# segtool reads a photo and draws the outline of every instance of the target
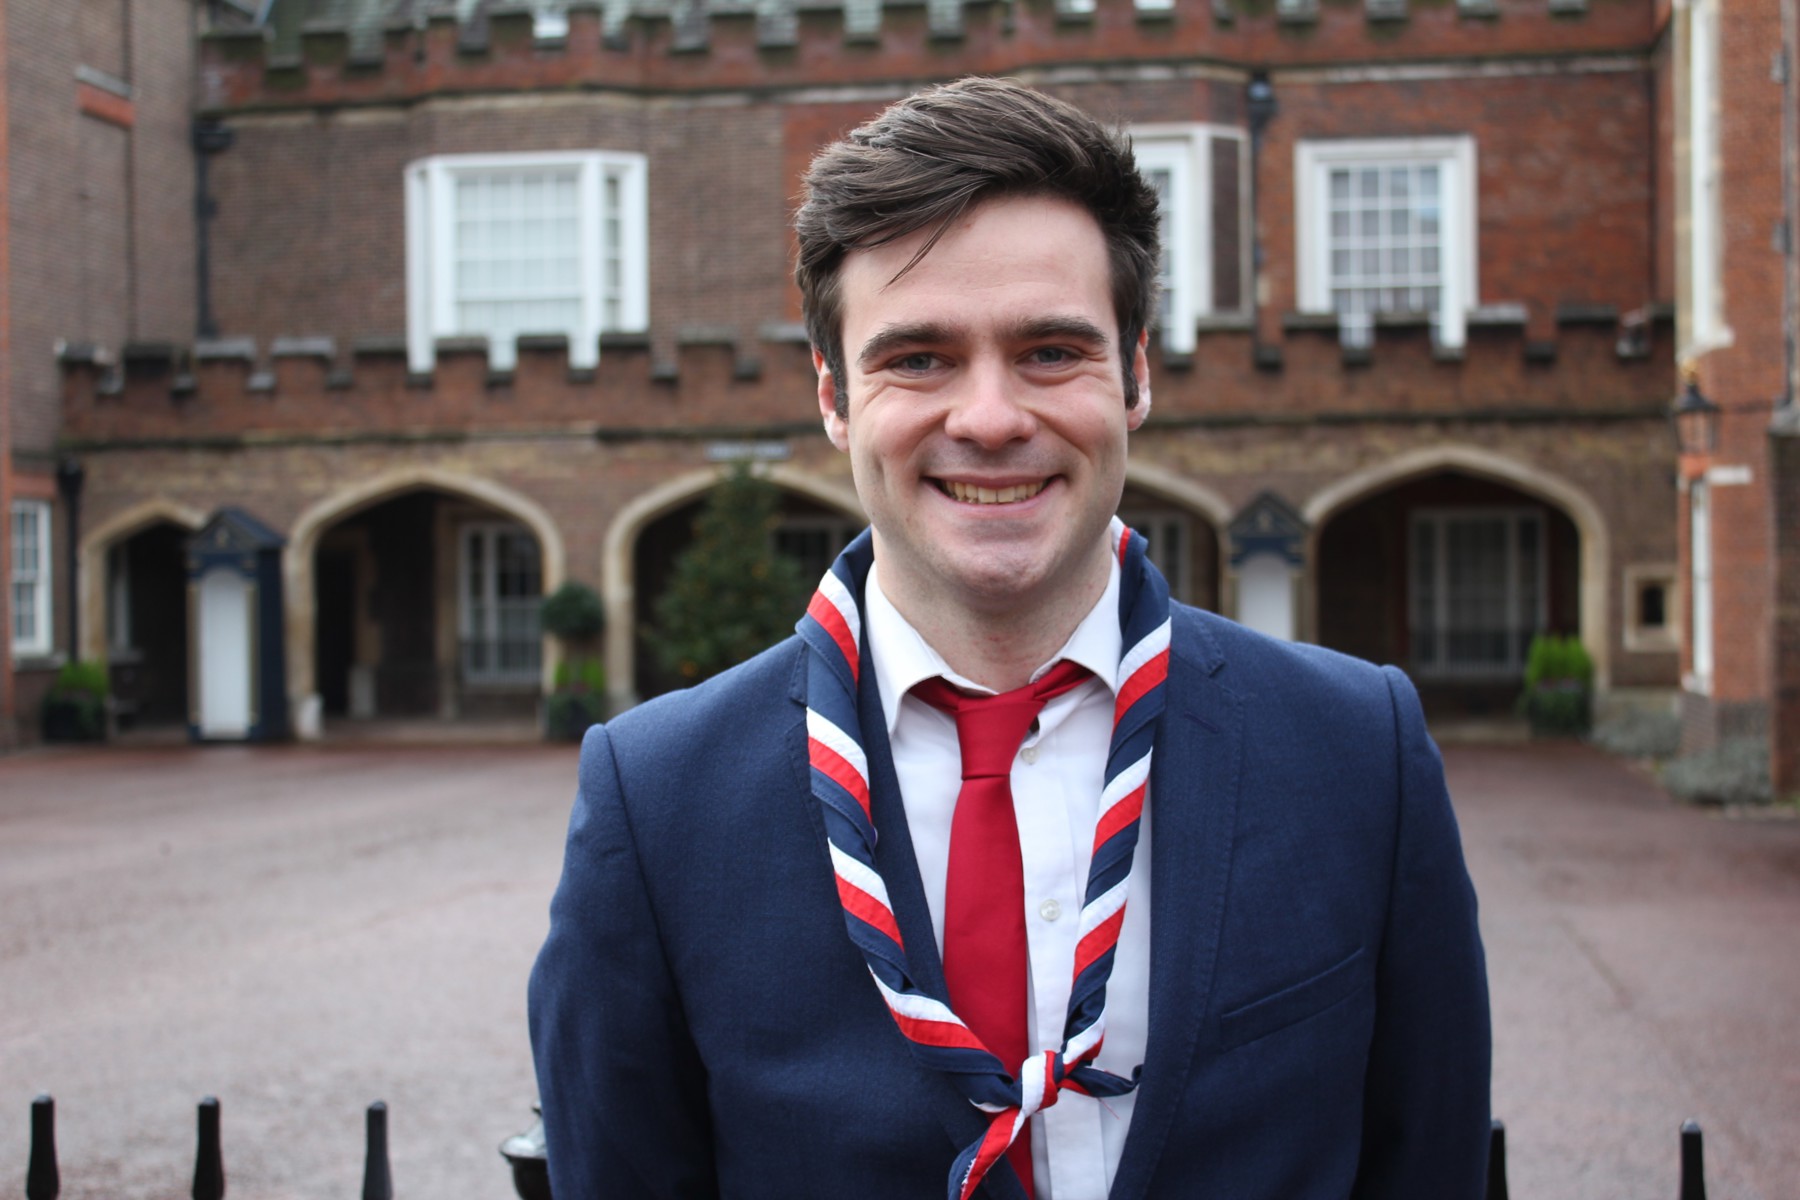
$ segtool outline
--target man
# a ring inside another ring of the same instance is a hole
[[[1123,489],[1127,439],[1151,405],[1145,350],[1158,261],[1156,199],[1120,140],[1077,110],[1007,82],[967,80],[906,99],[815,159],[798,219],[799,267],[826,433],[846,453],[872,526],[824,580],[797,637],[695,690],[648,703],[589,735],[550,936],[533,973],[531,1011],[554,1191],[560,1200],[650,1197],[952,1197],[1476,1200],[1483,1189],[1489,1054],[1485,977],[1473,903],[1439,762],[1400,672],[1265,638],[1178,604],[1113,514]]]

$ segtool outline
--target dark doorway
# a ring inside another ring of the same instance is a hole
[[[1340,512],[1321,529],[1317,543],[1318,633],[1322,645],[1376,662],[1399,664],[1409,671],[1432,715],[1502,715],[1509,712],[1520,690],[1526,652],[1536,632],[1579,633],[1579,533],[1562,510],[1507,485],[1449,470],[1386,489]]]
[[[186,551],[187,529],[167,522],[156,524],[115,545],[108,552],[107,620],[109,669],[118,725],[122,730],[184,724],[188,719],[188,635]]]

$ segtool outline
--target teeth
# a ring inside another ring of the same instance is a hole
[[[1014,485],[996,489],[947,480],[943,485],[946,492],[959,501],[982,504],[1003,504],[1030,499],[1043,489],[1044,483]]]

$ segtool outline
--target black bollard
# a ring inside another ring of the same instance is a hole
[[[1491,1121],[1490,1142],[1485,1200],[1509,1200],[1506,1166],[1506,1144],[1504,1123],[1497,1118]]]
[[[226,1189],[220,1130],[220,1104],[217,1097],[207,1096],[198,1105],[198,1135],[195,1168],[191,1195],[193,1200],[223,1200]]]
[[[28,1200],[56,1200],[60,1190],[60,1183],[54,1132],[54,1101],[48,1094],[39,1096],[32,1102],[31,1117],[31,1141],[26,1178],[25,1193]]]
[[[1690,1119],[1681,1126],[1681,1171],[1679,1200],[1706,1200],[1703,1163],[1702,1132],[1697,1121]]]
[[[366,1153],[362,1200],[392,1200],[393,1194],[388,1149],[387,1124],[387,1110],[385,1102],[377,1100],[368,1107],[366,1117]]]

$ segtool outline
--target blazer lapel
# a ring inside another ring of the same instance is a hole
[[[1112,1200],[1139,1200],[1151,1181],[1187,1083],[1201,1023],[1212,984],[1230,866],[1244,746],[1240,698],[1212,677],[1223,664],[1203,626],[1192,616],[1177,619],[1166,706],[1156,744],[1151,776],[1152,846],[1151,972],[1146,1056],[1133,1115],[1111,1193]]]

